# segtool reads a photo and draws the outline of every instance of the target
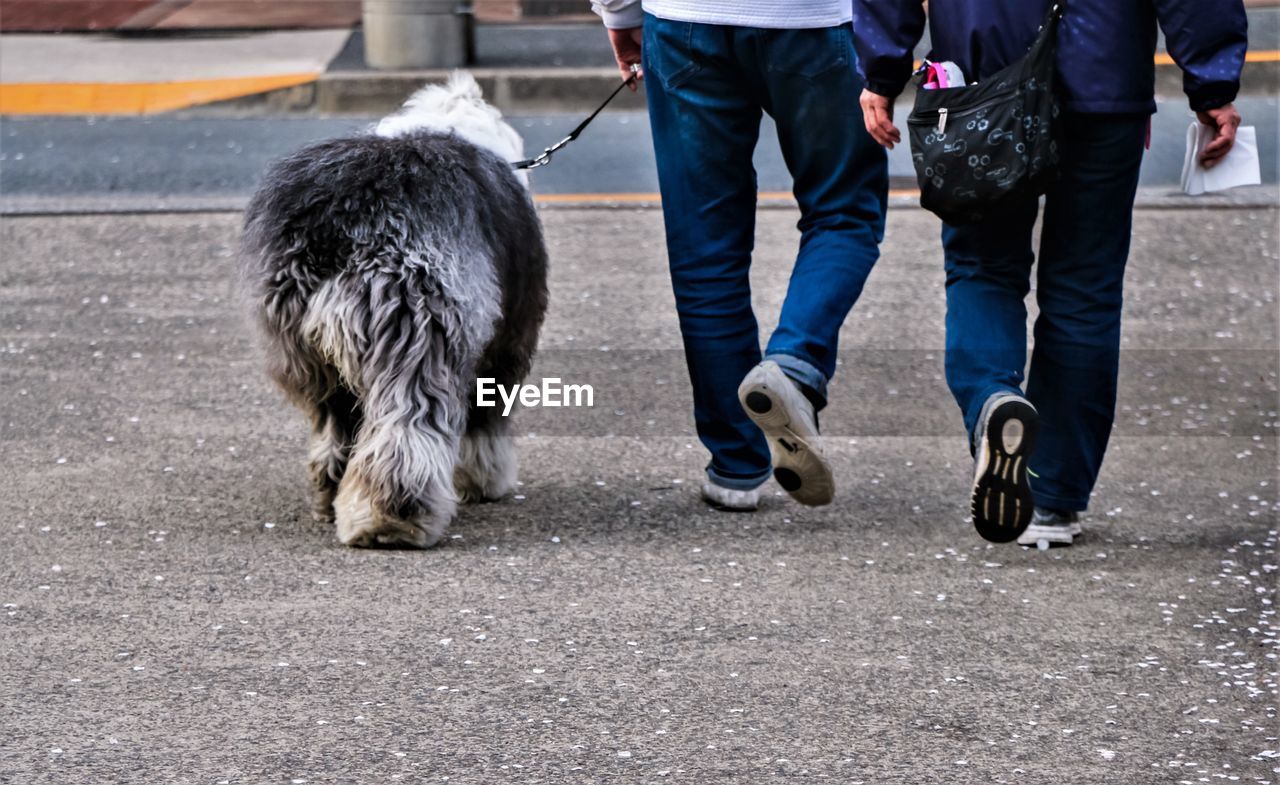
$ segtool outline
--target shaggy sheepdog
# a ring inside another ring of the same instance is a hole
[[[516,484],[516,458],[508,423],[498,409],[473,406],[476,377],[492,377],[501,385],[519,384],[529,371],[547,302],[547,260],[540,226],[523,177],[508,163],[522,157],[522,139],[483,98],[472,76],[457,72],[445,86],[426,86],[368,133],[314,144],[272,165],[247,209],[241,259],[242,283],[265,339],[270,376],[312,421],[309,463],[316,519],[336,522],[338,540],[347,545],[428,547],[442,538],[459,502],[496,499],[510,492]]]

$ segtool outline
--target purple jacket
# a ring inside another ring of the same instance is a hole
[[[1165,33],[1167,50],[1184,74],[1184,89],[1194,110],[1214,109],[1235,100],[1247,45],[1247,23],[1243,0],[1066,0],[1057,43],[1058,78],[1067,110],[1088,113],[1154,113],[1154,60],[1158,23]],[[928,21],[932,44],[931,59],[956,61],[970,81],[982,79],[1025,54],[1054,0],[930,0]],[[855,45],[869,90],[892,98],[901,92],[912,71],[912,50],[921,37],[927,19],[920,0],[853,0]]]

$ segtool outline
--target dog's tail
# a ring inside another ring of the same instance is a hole
[[[311,300],[303,330],[307,340],[338,369],[343,382],[362,400],[363,422],[334,503],[339,540],[348,545],[403,544],[426,548],[442,536],[457,507],[452,477],[466,416],[462,375],[439,308],[432,309],[427,289],[409,270],[341,274],[328,282]]]

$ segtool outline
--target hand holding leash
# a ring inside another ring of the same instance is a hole
[[[631,79],[632,75],[643,80],[642,61],[642,26],[632,28],[608,29],[608,36],[615,55],[616,62],[624,79]],[[633,81],[631,88],[634,92],[636,88]]]

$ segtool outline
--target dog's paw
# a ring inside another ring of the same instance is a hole
[[[327,494],[316,494],[316,497],[311,499],[311,519],[320,524],[332,524],[333,520],[333,493]]]
[[[404,548],[427,549],[438,543],[442,537],[434,535],[415,525],[399,526],[386,526],[364,529],[345,528],[340,525],[338,531],[338,538],[342,544],[356,548]]]
[[[468,482],[466,478],[456,475],[454,481],[456,495],[460,503],[465,504],[472,504],[481,503],[487,500],[482,489]]]
[[[492,478],[484,478],[487,482],[481,482],[472,475],[460,471],[455,473],[454,482],[455,491],[460,502],[465,503],[483,503],[497,501],[513,493],[516,486],[514,478],[507,481],[500,478],[496,481]]]
[[[408,518],[393,516],[377,509],[359,485],[344,483],[334,503],[337,537],[342,544],[354,547],[392,547],[429,548],[441,540],[447,528],[451,515],[425,513]]]

